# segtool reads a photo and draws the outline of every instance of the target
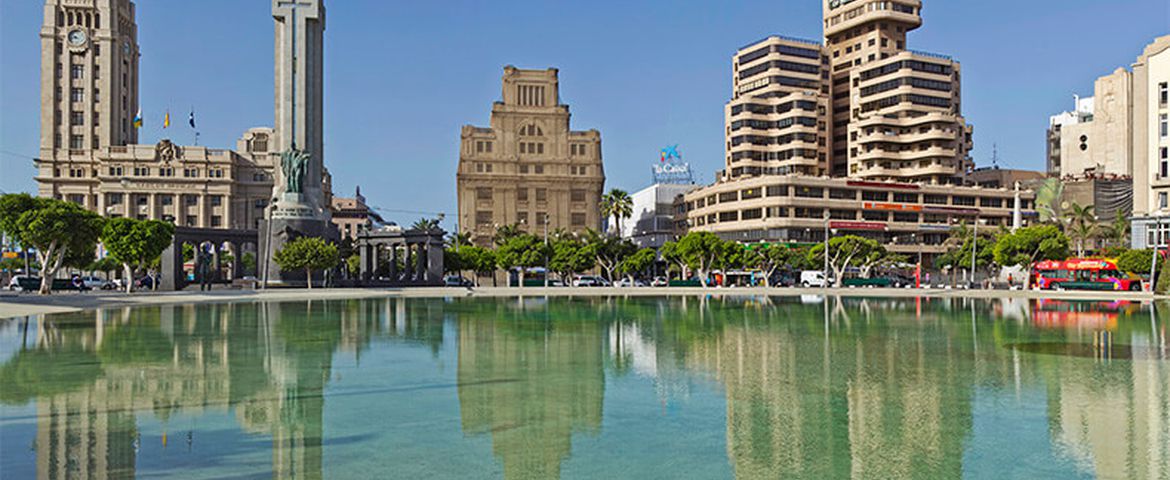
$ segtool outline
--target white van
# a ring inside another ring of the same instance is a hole
[[[820,271],[802,271],[800,278],[800,285],[805,288],[821,288],[825,287],[826,283],[824,272]]]

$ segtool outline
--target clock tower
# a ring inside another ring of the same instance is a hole
[[[41,160],[93,162],[94,150],[136,143],[137,133],[132,123],[138,107],[138,87],[139,55],[134,3],[129,0],[45,0],[43,25],[40,34],[42,47],[41,94]]]

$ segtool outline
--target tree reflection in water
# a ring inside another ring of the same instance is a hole
[[[726,296],[665,299],[646,298],[367,300],[148,307],[29,318],[31,334],[0,367],[0,401],[7,405],[36,404],[35,468],[39,478],[123,478],[136,476],[140,416],[150,414],[165,425],[177,414],[197,417],[207,412],[231,412],[244,432],[271,437],[271,473],[276,478],[323,478],[331,475],[322,457],[330,446],[324,417],[337,352],[360,358],[371,348],[424,347],[437,359],[447,347],[455,349],[459,427],[467,438],[488,438],[504,478],[558,478],[579,434],[601,439],[608,377],[648,378],[662,402],[685,402],[690,395],[708,394],[709,379],[721,387],[726,419],[726,453],[731,470],[740,478],[953,478],[967,475],[969,452],[983,448],[975,433],[979,392],[1043,393],[1047,436],[1057,456],[1085,473],[1106,478],[1162,479],[1170,477],[1170,367],[1167,360],[1167,321],[1141,305],[941,299],[902,300]],[[378,337],[398,343],[373,345]]]

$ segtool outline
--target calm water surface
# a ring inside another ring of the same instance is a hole
[[[1060,478],[1170,479],[1170,362],[1167,305],[1001,301],[739,297],[659,298],[357,300],[146,307],[0,320],[0,478],[637,478],[803,478],[819,479]]]

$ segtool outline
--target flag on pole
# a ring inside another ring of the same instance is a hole
[[[164,129],[169,128],[170,122],[169,110],[165,114],[164,118],[163,127]]]
[[[189,124],[192,129],[196,128],[195,114],[194,113],[193,109],[192,109],[189,116]]]
[[[142,112],[140,106],[133,120],[133,128],[142,128],[143,124]]]

